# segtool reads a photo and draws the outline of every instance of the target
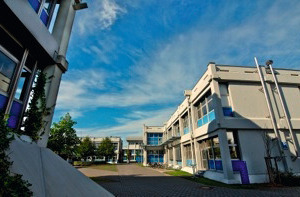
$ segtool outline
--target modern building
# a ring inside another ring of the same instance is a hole
[[[107,137],[110,139],[114,146],[115,155],[111,158],[108,158],[108,162],[111,163],[117,163],[121,162],[122,158],[121,156],[122,154],[122,150],[123,142],[121,138],[119,137],[113,136],[109,136],[111,137]],[[105,138],[106,137],[90,137],[91,141],[95,144],[96,150],[98,147]],[[105,161],[105,158],[98,158],[101,160]]]
[[[148,126],[144,125],[143,128],[143,157],[144,159],[143,163],[144,165],[148,165],[148,163],[163,163],[164,161],[164,147],[162,146],[161,145],[163,141],[163,137],[164,127],[162,126]]]
[[[127,152],[131,153],[130,154],[130,162],[134,162],[141,163],[143,162],[143,146],[142,148],[143,141],[143,137],[141,136],[130,136],[132,137],[127,137],[126,140],[128,144],[128,146],[123,148],[123,162],[127,162],[128,157],[127,156]]]
[[[61,158],[46,147],[61,78],[62,74],[68,70],[68,63],[66,59],[66,54],[73,22],[76,10],[87,7],[87,4],[81,2],[81,0],[0,0],[0,111],[9,115],[8,126],[14,129],[19,129],[23,118],[24,112],[28,102],[34,79],[38,70],[46,74],[47,80],[45,91],[47,108],[50,108],[50,114],[43,120],[48,124],[43,128],[44,134],[38,144],[34,143],[28,143],[25,139],[29,140],[28,136],[22,136],[22,141],[18,137],[10,144],[9,157],[13,163],[10,169],[11,173],[21,174],[23,179],[29,181],[31,190],[34,196],[76,196],[80,195],[85,196],[113,196],[99,185],[88,179],[84,175],[74,168]]]
[[[207,70],[192,89],[184,92],[185,98],[164,126],[154,132],[149,131],[153,128],[144,126],[144,141],[145,147],[144,152],[145,164],[153,161],[148,151],[155,149],[164,153],[164,164],[193,173],[201,171],[205,177],[226,183],[255,183],[268,182],[268,176],[265,157],[269,157],[270,164],[274,167],[276,162],[280,171],[291,171],[299,175],[300,171],[299,149],[300,131],[300,71],[289,69],[273,69],[272,65],[255,67],[243,66],[220,65],[212,62],[207,65]],[[154,133],[163,134],[161,143],[154,137]],[[151,144],[151,137],[155,138],[155,144]]]

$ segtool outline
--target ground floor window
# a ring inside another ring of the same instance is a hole
[[[182,165],[182,161],[181,148],[180,146],[176,146],[175,149],[175,154],[177,165],[181,165],[180,166]]]
[[[162,150],[148,150],[147,153],[147,159],[148,163],[163,163],[164,161],[164,151]]]
[[[219,138],[217,136],[215,137],[206,139],[199,142],[200,152],[202,160],[202,167],[205,169],[210,169],[223,170],[223,168],[221,158],[221,154],[219,142]]]
[[[189,145],[185,145],[184,148],[186,159],[186,166],[192,166],[193,161],[192,163],[192,157],[191,144],[187,144]]]

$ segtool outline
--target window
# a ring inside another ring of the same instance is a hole
[[[215,118],[215,114],[213,106],[213,103],[211,95],[211,91],[208,91],[205,95],[201,97],[199,101],[195,104],[197,119],[197,126],[200,127],[214,120]]]
[[[164,151],[160,150],[159,151],[157,150],[153,151],[155,150],[148,150],[147,153],[147,162],[152,163],[163,163],[164,161]]]
[[[189,129],[189,125],[188,120],[189,122],[188,113],[184,113],[186,114],[182,117],[183,121],[183,126],[184,134],[188,134],[190,132]]]
[[[234,116],[231,105],[230,99],[229,97],[228,84],[222,83],[220,83],[219,88],[220,86],[221,102],[222,103],[223,115],[226,116],[232,117]]]
[[[174,125],[174,130],[175,136],[179,136],[178,137],[180,136],[180,132],[179,121],[177,121]]]
[[[147,133],[147,141],[148,145],[158,145],[162,143],[162,135],[163,137],[162,133]]]
[[[173,149],[171,149],[173,148],[169,149],[169,157],[172,162],[173,160]]]
[[[208,169],[210,169],[223,170],[221,158],[221,153],[220,149],[219,140],[217,136],[216,137],[210,138],[207,139],[200,142],[199,145],[201,150],[202,164],[203,168]]]
[[[47,28],[50,22],[50,18],[54,10],[56,4],[56,0],[28,0],[29,3],[34,10],[39,16],[41,20],[44,24]]]
[[[187,166],[191,166],[192,164],[192,158],[191,145],[189,144],[185,146],[184,145],[184,149],[186,156],[186,164]]]
[[[227,131],[227,137],[231,159],[240,159],[240,155],[238,143],[238,139],[237,132],[229,131]]]
[[[180,146],[176,146],[175,148],[175,152],[176,160],[178,165],[181,164],[182,158],[181,151],[181,147]]]
[[[1,51],[0,52],[0,90],[4,92],[8,92],[9,91],[10,83],[12,79],[15,69],[17,65],[17,63],[10,58]]]

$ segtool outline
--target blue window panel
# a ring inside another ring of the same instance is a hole
[[[208,114],[209,118],[209,122],[213,121],[215,118],[215,114],[214,110],[212,111]]]
[[[158,137],[158,134],[156,133],[153,134],[154,137]]]
[[[6,107],[8,99],[6,96],[0,94],[0,111],[4,111]]]
[[[181,161],[177,161],[177,165],[182,166],[182,161],[180,160]]]
[[[189,132],[189,128],[185,127],[187,128],[184,128],[184,134],[188,134]]]
[[[223,107],[223,112],[224,116],[234,117],[233,116],[233,112],[231,107]]]
[[[199,119],[197,122],[198,127],[201,127],[203,124],[202,119]]]
[[[161,133],[160,132],[159,137],[162,137],[164,135]]]
[[[215,166],[216,170],[223,170],[222,161],[223,160],[215,160]]]
[[[10,115],[10,116],[8,120],[8,127],[13,128],[17,128],[18,124],[21,114],[23,106],[22,104],[15,101],[14,100],[11,108]]]
[[[49,18],[49,17],[46,11],[43,9],[41,14],[40,18],[45,25],[46,26],[47,26]]]
[[[28,1],[31,6],[35,11],[36,12],[38,12],[40,5],[40,4],[39,0],[28,0]]]
[[[208,123],[208,116],[206,114],[203,118],[203,125]]]
[[[189,160],[187,160],[186,163],[187,166],[192,166],[192,162],[193,163],[191,159]]]
[[[162,163],[164,162],[164,158],[163,157],[159,157],[159,162]]]
[[[153,133],[149,133],[148,136],[149,137],[153,137]]]
[[[209,160],[208,165],[210,170],[211,169],[215,169],[215,164],[214,160]]]

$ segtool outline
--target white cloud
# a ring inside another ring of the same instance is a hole
[[[173,111],[174,113],[174,108],[166,108],[164,109],[152,111],[133,111],[133,112],[122,119],[117,119],[118,123],[118,125],[107,128],[100,127],[86,128],[76,128],[77,134],[80,136],[94,136],[98,137],[107,136],[120,136],[124,138],[128,136],[141,136],[142,134],[143,124],[154,126],[162,126],[163,124],[163,120],[167,120],[170,116]]]
[[[82,35],[88,33],[94,33],[100,30],[102,30],[110,28],[114,23],[117,20],[118,16],[127,12],[125,8],[121,7],[113,0],[100,0],[102,1],[96,0],[98,1],[93,1],[89,2],[89,8],[83,12],[79,14],[78,22],[79,32]]]

